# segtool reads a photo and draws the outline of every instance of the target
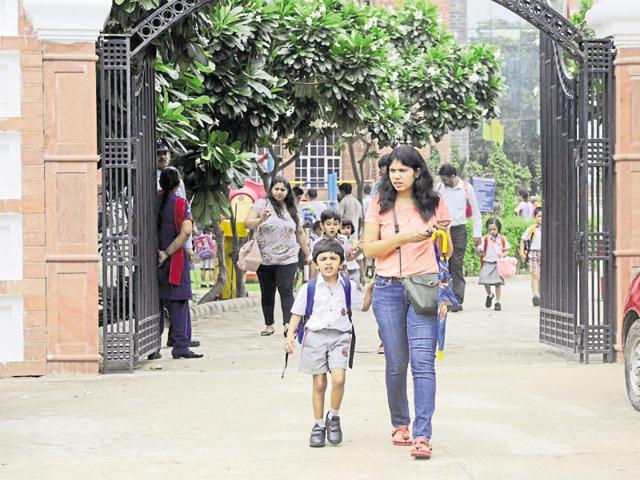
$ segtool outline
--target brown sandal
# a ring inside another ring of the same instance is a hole
[[[417,459],[430,459],[432,455],[432,446],[431,441],[423,437],[420,437],[414,441],[414,446],[411,451],[411,456]]]
[[[392,431],[392,436],[393,440],[392,441],[393,445],[400,446],[409,446],[413,445],[410,434],[409,435],[409,430],[407,425],[400,425],[402,426],[395,427]],[[395,436],[397,432],[402,432],[402,440],[396,440]]]

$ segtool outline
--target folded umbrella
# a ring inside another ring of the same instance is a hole
[[[448,313],[448,305],[459,306],[459,302],[451,286],[451,276],[449,272],[447,256],[448,250],[448,241],[447,234],[441,230],[437,230],[432,237],[439,269],[439,289],[438,299],[439,301],[438,310],[437,355],[438,359],[442,361],[446,329],[446,321]],[[442,252],[440,252],[435,241],[439,235],[442,240]]]

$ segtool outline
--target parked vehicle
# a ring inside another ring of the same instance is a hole
[[[624,309],[624,317],[622,335],[622,339],[624,347],[625,374],[626,386],[629,398],[632,405],[636,410],[640,411],[640,274],[636,274],[632,282],[628,291]]]

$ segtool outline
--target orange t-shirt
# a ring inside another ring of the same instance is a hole
[[[428,239],[422,242],[402,244],[401,248],[402,256],[402,277],[427,273],[435,273],[439,270],[432,239]],[[417,229],[433,227],[451,220],[450,214],[444,198],[440,196],[439,204],[433,216],[428,222],[424,221],[415,205],[410,207],[400,205],[396,205],[396,211],[398,219],[399,233],[411,229]],[[380,207],[379,196],[370,202],[365,222],[379,225],[380,231],[380,239],[385,239],[395,235],[395,227],[392,209],[380,215]],[[381,257],[376,257],[376,274],[387,277],[400,277],[399,251],[395,250],[388,255]]]

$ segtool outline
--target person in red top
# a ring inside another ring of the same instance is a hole
[[[179,171],[173,167],[163,169],[159,179],[161,190],[157,193],[158,265],[159,297],[170,313],[171,328],[169,342],[173,347],[172,354],[173,358],[200,358],[204,355],[190,351],[190,346],[198,346],[199,342],[192,341],[191,322],[189,307],[189,301],[192,297],[189,256],[185,245],[192,232],[192,219],[188,201],[175,195],[180,183]],[[160,333],[162,334],[164,323],[163,313],[165,308],[160,308]],[[152,360],[160,358],[160,352],[154,352],[148,357]]]
[[[433,179],[422,156],[415,148],[401,144],[390,153],[388,169],[382,178],[378,197],[373,199],[367,213],[363,238],[364,253],[368,257],[375,257],[376,267],[372,305],[384,347],[386,366],[386,382],[388,402],[391,416],[393,445],[414,445],[410,455],[416,458],[429,458],[431,454],[432,417],[434,412],[436,384],[434,363],[438,328],[436,315],[417,314],[407,299],[403,277],[438,272],[439,268],[431,235],[436,228],[448,230],[451,220],[445,201],[433,188]],[[410,415],[407,394],[407,369],[410,362],[413,376],[415,415],[413,425],[413,442],[409,433]],[[397,230],[394,211],[397,217]]]

